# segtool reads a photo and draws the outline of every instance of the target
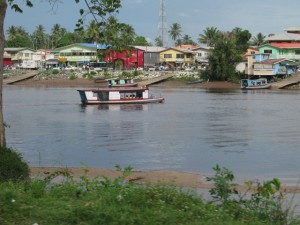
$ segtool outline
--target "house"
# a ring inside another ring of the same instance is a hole
[[[58,60],[61,64],[70,64],[77,65],[86,64],[90,62],[91,61],[97,61],[97,52],[101,50],[106,49],[105,45],[98,44],[82,43],[76,43],[70,45],[58,48],[51,51],[54,55],[54,58]]]
[[[269,44],[278,43],[300,43],[300,28],[287,28],[284,33],[276,34],[271,34],[266,38],[265,39]]]
[[[242,73],[248,74],[252,74],[253,73],[252,69],[253,69],[252,67],[248,67],[249,60],[252,61],[250,60],[254,61],[255,57],[255,54],[258,54],[259,52],[258,48],[253,46],[252,46],[248,48],[245,53],[242,57],[242,61],[238,63],[237,63],[236,67],[236,71]],[[253,62],[249,62],[252,64],[253,66]],[[249,57],[250,56],[252,57]]]
[[[160,64],[160,52],[166,49],[164,47],[150,46],[132,46],[134,47],[143,51],[144,51],[144,66],[147,67],[151,67],[156,66]]]
[[[114,68],[119,67],[122,69],[129,69],[140,68],[144,68],[144,53],[145,51],[143,49],[132,47],[132,49],[128,50],[123,50],[122,52],[114,51],[107,52],[107,56],[105,57],[105,61],[113,64],[114,66]]]
[[[284,77],[296,72],[298,63],[292,60],[283,58],[273,59],[269,58],[269,54],[263,53],[259,54],[255,54],[254,56],[248,56],[248,58],[247,73],[249,77],[264,77],[269,79],[276,79],[280,77]]]
[[[199,65],[201,69],[202,68],[205,68],[208,64],[208,57],[212,49],[212,47],[197,47],[191,50],[194,52],[195,56],[195,63]]]
[[[34,53],[35,55],[35,50],[28,48],[4,48],[4,54],[6,57],[11,59],[11,63],[15,64],[19,64],[21,63],[25,60],[32,60]]]
[[[265,53],[270,54],[270,58],[272,59],[283,58],[298,60],[300,59],[300,42],[298,43],[272,43],[260,46],[259,48],[259,52],[261,53]]]
[[[195,53],[193,51],[185,49],[177,48],[168,48],[160,52],[160,62],[162,65],[166,65],[172,68],[177,68],[182,69],[186,67],[190,67],[191,65],[195,63],[194,57]]]

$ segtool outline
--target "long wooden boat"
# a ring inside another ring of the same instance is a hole
[[[241,82],[241,89],[246,90],[263,89],[267,89],[271,87],[271,84],[267,82],[267,79],[258,79],[254,80],[248,79],[242,79]]]
[[[107,79],[108,86],[111,87],[134,87],[138,85],[138,83],[134,82],[134,80],[130,78],[115,78],[111,79]]]
[[[149,89],[146,87],[137,88],[139,87],[134,87],[132,88],[112,88],[96,89],[76,90],[78,91],[80,95],[81,101],[83,104],[122,104],[145,103],[160,103],[164,102],[164,98],[162,97],[156,97],[152,95],[149,96]]]
[[[195,80],[187,81],[186,84],[192,84],[201,83],[205,80],[201,79],[197,79],[199,80]]]

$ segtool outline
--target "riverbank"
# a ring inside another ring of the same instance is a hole
[[[175,171],[159,170],[148,170],[146,171],[134,171],[125,179],[129,182],[132,182],[139,185],[154,184],[170,185],[182,188],[211,189],[214,186],[210,183],[206,182],[207,175],[201,174]],[[69,167],[66,168],[62,167],[30,167],[30,173],[32,178],[42,178],[56,171],[66,171],[74,178],[78,178],[82,176],[85,176],[90,179],[97,178],[101,178],[105,177],[110,179],[114,179],[121,176],[122,172],[115,170],[103,168],[91,168]],[[300,189],[298,185],[294,186],[288,186],[282,183],[282,191],[285,193],[300,193]],[[244,192],[248,190],[248,187],[240,183],[237,187],[238,191]]]
[[[82,78],[70,79],[56,78],[52,78],[54,79],[39,79],[41,80],[30,79],[15,83],[14,85],[31,86],[57,87],[89,87],[93,88],[102,87],[106,87],[106,83],[97,83],[92,80]],[[192,84],[187,84],[183,81],[169,80],[167,80],[154,85],[154,86],[173,87],[189,87],[194,88],[192,87],[203,88],[228,89],[240,89],[240,85],[238,83],[234,83],[225,81],[207,82],[198,83]]]

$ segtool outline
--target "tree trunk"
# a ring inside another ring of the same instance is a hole
[[[0,0],[0,147],[6,147],[5,131],[5,127],[3,115],[3,69],[4,51],[4,43],[5,39],[4,30],[4,21],[7,7],[7,3],[6,0]]]

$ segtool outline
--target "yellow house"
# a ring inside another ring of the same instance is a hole
[[[68,62],[69,63],[76,64],[74,63],[81,64],[88,63],[88,62],[97,60],[97,51],[101,50],[106,48],[106,46],[100,44],[82,43],[77,43],[62,47],[52,50],[52,53],[54,53],[54,56],[59,62],[64,63]]]
[[[195,59],[194,55],[195,55],[192,51],[188,50],[181,49],[175,48],[169,48],[160,52],[160,62],[161,64],[170,66],[173,68],[177,68],[182,69],[185,67],[190,67],[190,65],[195,63]]]
[[[32,60],[34,53],[35,55],[35,50],[28,48],[4,48],[4,55],[8,56],[6,57],[11,57],[11,61],[14,63],[20,63],[24,61],[25,60]]]

